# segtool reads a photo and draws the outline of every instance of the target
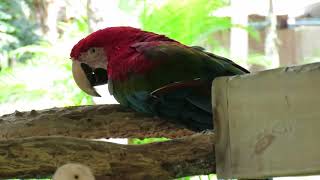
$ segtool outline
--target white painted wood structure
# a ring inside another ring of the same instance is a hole
[[[218,178],[255,178],[285,176],[320,174],[320,63],[314,63],[301,66],[280,68],[247,75],[217,78],[213,84],[213,102],[216,119],[215,120],[215,126],[217,134],[216,156],[217,172]]]

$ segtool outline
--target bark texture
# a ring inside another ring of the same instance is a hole
[[[168,179],[193,175],[215,173],[214,145],[215,137],[213,133],[200,133],[188,137],[162,142],[140,145],[122,145],[105,142],[66,137],[38,137],[4,140],[0,140],[0,179],[5,178],[23,178],[46,177],[51,176],[57,167],[69,162],[80,163],[89,166],[93,171],[98,180],[117,179]]]
[[[187,129],[185,127],[174,124],[167,120],[148,116],[135,112],[134,112],[119,105],[95,105],[93,106],[82,106],[59,108],[55,108],[38,111],[34,110],[27,112],[22,112],[16,111],[15,113],[6,115],[0,117],[0,139],[8,139],[38,136],[50,136],[57,135],[84,138],[131,138],[161,137],[176,138],[194,134],[194,132]]]

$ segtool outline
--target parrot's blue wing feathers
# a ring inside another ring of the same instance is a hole
[[[194,90],[190,88],[173,89],[170,86],[170,91],[161,89],[161,93],[155,93],[157,96],[151,94],[145,91],[136,92],[130,95],[126,96],[127,101],[129,102],[129,106],[139,112],[143,112],[151,115],[155,115],[161,117],[166,117],[175,121],[180,121],[180,123],[185,125],[191,129],[198,131],[198,130],[209,129],[213,128],[213,123],[211,109],[211,103],[210,98],[202,97],[198,97],[194,94]]]
[[[161,96],[169,94],[174,92],[175,93],[180,93],[184,94],[186,92],[182,93],[184,91],[188,92],[186,96],[185,94],[183,97],[185,99],[199,108],[210,113],[212,112],[212,109],[210,101],[211,100],[207,98],[210,96],[210,92],[205,92],[205,88],[206,84],[205,82],[201,81],[201,79],[194,79],[194,80],[179,82],[172,83],[162,87],[156,90],[151,93],[152,96]],[[188,90],[190,91],[185,91]]]
[[[132,93],[134,94],[128,95],[126,97],[127,101],[130,102],[128,106],[134,109],[139,112],[143,112],[150,113],[151,111],[150,107],[147,103],[147,99],[149,98],[149,93],[146,91],[141,91],[137,92]]]
[[[181,122],[186,125],[190,128],[194,130],[199,130],[204,129],[213,128],[212,114],[203,110],[203,109],[199,108],[187,99],[192,91],[184,89],[180,89],[165,95],[159,96],[154,104],[153,109],[158,116],[167,116]],[[210,103],[210,101],[207,102]]]
[[[206,93],[206,95],[199,95],[199,93],[204,93],[198,90],[203,89],[204,85],[199,79],[190,81],[171,83],[152,92],[148,102],[154,113],[155,114],[159,114],[160,117],[165,115],[175,119],[182,121],[186,125],[191,128],[195,130],[206,129],[209,127],[213,128],[212,112],[210,94]]]

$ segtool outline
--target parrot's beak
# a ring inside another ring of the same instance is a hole
[[[86,93],[92,96],[94,96],[101,97],[94,88],[94,86],[105,84],[108,82],[107,74],[106,70],[101,68],[93,69],[89,66],[88,65],[75,60],[74,60],[72,64],[72,71],[74,79],[79,88]]]

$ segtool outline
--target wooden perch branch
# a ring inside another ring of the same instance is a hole
[[[0,179],[5,178],[23,178],[46,177],[51,176],[57,167],[69,162],[81,163],[90,167],[98,179],[104,180],[109,179],[167,179],[194,175],[215,173],[214,143],[215,137],[213,133],[202,133],[179,139],[163,142],[154,143],[142,145],[121,145],[112,143],[65,137],[39,137],[4,140],[0,141]]]
[[[124,108],[119,105],[96,105],[94,106],[84,106],[61,108],[55,108],[39,111],[17,112],[0,117],[0,166],[0,178],[24,178],[47,177],[52,175],[56,168],[66,163],[80,163],[89,166],[94,172],[98,180],[113,179],[166,179],[194,175],[215,173],[214,148],[214,134],[196,134],[184,127],[171,123],[167,120],[147,116]],[[188,136],[188,137],[169,141],[142,145],[122,145],[98,141],[87,140],[91,138],[96,138],[163,137],[174,138]],[[71,138],[73,137],[88,138],[88,139]],[[47,136],[45,137],[33,137],[35,136]]]
[[[55,108],[39,111],[33,110],[29,112],[20,112],[16,111],[15,113],[6,115],[0,117],[0,139],[7,139],[37,136],[48,136],[59,135],[83,138],[121,138],[136,137],[140,138],[149,137],[164,137],[175,138],[193,134],[193,132],[183,127],[155,117],[151,117],[129,110],[118,105],[95,105],[93,106],[83,106],[60,108]]]

